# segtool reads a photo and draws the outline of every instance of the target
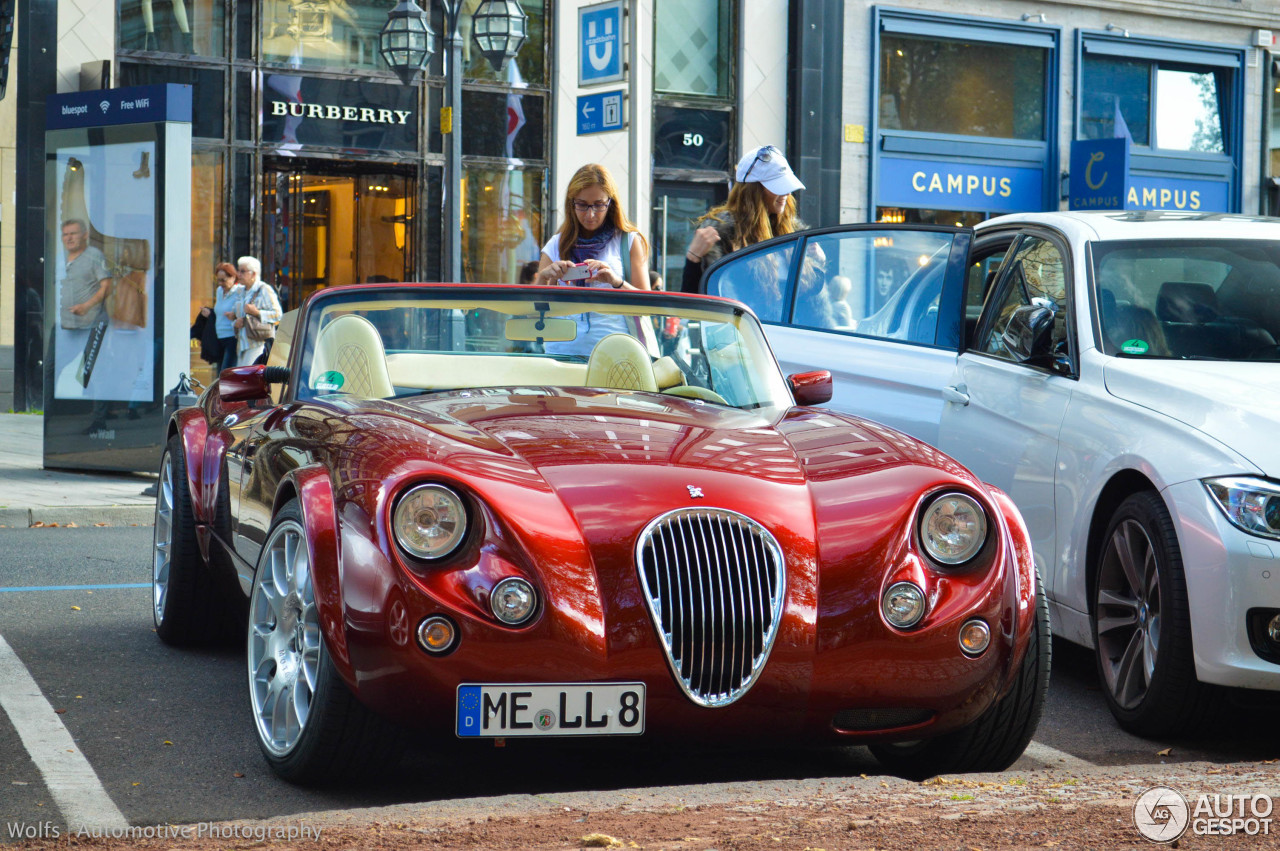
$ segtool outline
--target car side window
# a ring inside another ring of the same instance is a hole
[[[707,282],[707,293],[741,301],[751,307],[761,321],[776,323],[783,322],[783,299],[784,287],[791,269],[793,253],[798,243],[793,240],[739,257],[730,254],[734,261],[721,266]]]
[[[1057,246],[1049,240],[1028,234],[1019,242],[1014,255],[1006,260],[1007,269],[1001,290],[997,294],[999,301],[988,307],[995,313],[982,340],[975,341],[975,350],[1003,359],[1017,360],[1004,344],[1004,332],[1018,307],[1035,304],[1049,308],[1054,312],[1054,323],[1051,348],[1056,351],[1065,349],[1067,337],[1067,318],[1065,262]]]

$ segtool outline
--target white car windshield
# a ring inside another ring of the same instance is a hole
[[[745,409],[790,406],[793,400],[756,319],[742,307],[712,299],[576,288],[448,287],[366,287],[317,296],[307,310],[303,340],[290,339],[290,345],[302,344],[297,398],[317,398],[335,394],[371,398],[398,398],[478,388],[534,387],[593,387],[638,393],[660,393]]]
[[[1260,240],[1176,240],[1099,241],[1092,245],[1096,302],[1100,319],[1100,345],[1104,353],[1124,357],[1246,361],[1280,361],[1280,242]]]

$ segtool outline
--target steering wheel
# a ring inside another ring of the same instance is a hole
[[[664,394],[687,398],[709,401],[725,406],[729,406],[728,402],[716,392],[704,387],[689,385],[682,385],[662,390]]]

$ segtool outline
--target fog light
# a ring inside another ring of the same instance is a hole
[[[917,624],[925,614],[925,603],[924,592],[915,584],[908,582],[898,582],[888,588],[882,600],[882,612],[890,624],[899,628],[909,628]]]
[[[490,601],[492,611],[497,618],[506,624],[515,625],[522,623],[531,617],[535,610],[537,601],[536,593],[530,583],[520,578],[512,577],[500,581],[493,590]]]
[[[1275,642],[1280,643],[1280,613],[1270,619],[1267,626],[1267,633],[1269,638]]]
[[[453,624],[446,618],[439,616],[433,616],[425,619],[420,623],[417,633],[418,642],[423,649],[431,653],[444,653],[452,649],[457,639],[457,632]]]
[[[975,657],[982,654],[988,648],[990,641],[990,631],[988,625],[983,621],[976,618],[965,623],[960,630],[959,641],[962,651],[967,655]]]

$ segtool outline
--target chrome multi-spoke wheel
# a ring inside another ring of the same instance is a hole
[[[1134,709],[1145,697],[1153,680],[1160,644],[1162,609],[1160,587],[1160,565],[1156,550],[1143,525],[1134,519],[1126,519],[1115,527],[1105,545],[1100,563],[1096,593],[1096,626],[1099,658],[1105,684],[1117,705],[1125,709]]]
[[[286,780],[306,785],[368,777],[392,764],[400,750],[398,731],[364,708],[344,682],[330,656],[315,599],[315,584],[301,506],[293,499],[277,512],[259,559],[250,597],[247,657],[251,705],[260,746],[271,769]]]
[[[309,721],[318,685],[321,650],[319,621],[315,603],[310,562],[303,529],[299,520],[289,517],[276,524],[262,552],[251,595],[248,640],[248,664],[251,700],[260,740],[269,753],[282,756],[293,752]]]
[[[1197,680],[1193,653],[1189,603],[1178,537],[1170,514],[1158,492],[1146,491],[1130,495],[1116,509],[1109,522],[1093,568],[1092,619],[1098,669],[1109,707],[1123,728],[1143,736],[1161,737],[1191,730],[1204,723],[1215,703],[1217,693]]]

